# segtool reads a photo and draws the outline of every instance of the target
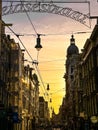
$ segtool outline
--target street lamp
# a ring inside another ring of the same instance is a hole
[[[47,91],[51,90],[50,89],[49,84],[47,84]]]
[[[43,46],[39,43],[41,43],[40,34],[37,34],[38,38],[37,36],[37,45],[36,43],[35,48],[38,50],[36,51],[40,51],[40,50],[42,47]]]

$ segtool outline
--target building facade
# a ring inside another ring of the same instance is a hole
[[[3,24],[2,26],[1,45],[1,55],[0,62],[1,66],[0,77],[0,99],[1,105],[2,107],[2,103],[4,105],[3,109],[1,106],[1,112],[0,110],[1,116],[2,116],[4,110],[6,114],[5,117],[5,118],[7,125],[6,125],[8,129],[14,129],[14,127],[18,129],[19,129],[19,126],[21,130],[21,123],[19,123],[21,119],[20,118],[21,109],[20,102],[20,93],[22,92],[18,90],[21,90],[21,81],[20,81],[22,73],[21,68],[22,70],[22,52],[18,43],[16,43],[13,39],[12,40],[8,34],[6,37],[4,30],[5,32],[5,28]],[[13,121],[13,122],[11,121],[12,119]],[[16,118],[18,119],[15,119]]]
[[[72,123],[72,127],[78,129],[78,130],[82,129],[91,130],[91,129],[96,130],[98,129],[98,24],[96,24],[89,39],[87,39],[85,43],[81,53],[80,54],[77,48],[77,47],[70,45],[68,49],[67,50],[66,70],[66,74],[64,76],[66,84],[65,106],[65,117],[68,130],[69,128],[70,130],[68,123],[71,125]],[[74,41],[72,37],[71,42],[73,42]]]
[[[48,126],[49,124],[50,117],[48,105],[48,102],[46,101],[45,100],[41,95],[39,98],[39,123],[40,127],[44,127],[43,128]]]
[[[24,50],[21,49],[19,43],[16,43],[14,39],[10,38],[10,36],[5,34],[5,26],[2,25],[1,45],[0,56],[0,129],[7,130],[30,130],[34,129],[35,124],[38,124],[39,118],[39,83],[37,75],[32,71],[34,69],[28,65],[26,66],[24,66]]]
[[[34,69],[28,65],[24,67],[24,71],[23,75],[24,73],[22,80],[22,117],[23,121],[22,122],[23,130],[31,130],[35,129],[35,125],[39,124],[38,123],[39,115],[39,83],[37,75],[33,72]]]
[[[83,101],[83,105],[84,115],[91,123],[90,122],[90,127],[96,127],[92,129],[97,129],[98,127],[97,125],[98,121],[97,117],[98,115],[98,24],[96,24],[94,29],[89,39],[87,39],[86,43],[85,43],[83,52],[81,56],[82,60],[82,65],[81,63],[82,71],[82,80],[83,96],[82,94]],[[95,125],[94,123],[95,120]]]

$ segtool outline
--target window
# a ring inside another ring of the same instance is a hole
[[[73,72],[73,67],[71,67],[71,75]]]
[[[97,65],[98,67],[98,47],[96,50],[96,55]]]

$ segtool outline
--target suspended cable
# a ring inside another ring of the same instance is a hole
[[[24,1],[20,0],[21,3],[27,16],[35,32],[37,35],[37,32],[30,18],[30,17],[27,12],[23,4],[23,2]]]
[[[7,26],[12,33],[17,37],[24,48],[29,56],[31,58],[32,62],[33,63],[34,60],[33,59],[28,51],[22,42],[18,34],[17,34],[8,26]],[[39,77],[41,81],[46,94],[48,95],[48,92],[46,91],[44,83],[41,76],[40,72],[38,68],[38,64],[35,64],[35,65],[36,70],[38,73]],[[46,98],[45,95],[44,97]],[[34,64],[31,64],[33,65],[34,65]]]
[[[17,35],[8,25],[8,27],[14,34],[19,40],[22,45],[31,59],[33,62],[33,59],[28,51],[22,42],[19,36],[20,35]]]
[[[65,61],[65,59],[57,59],[55,60],[45,61],[41,61],[38,63],[43,63],[50,62],[54,62]]]
[[[65,59],[57,59],[55,60],[45,61],[41,61],[37,62],[40,63],[41,65],[41,63],[54,62],[65,61]],[[31,63],[33,62],[26,59],[27,62]],[[36,62],[39,60],[32,60]]]
[[[6,26],[10,29],[9,30],[13,32],[13,34],[17,37],[24,48],[31,59],[33,62],[34,61],[30,54],[24,45],[19,37],[19,35],[18,35],[8,26]],[[41,81],[46,94],[47,94],[46,90],[45,89],[44,83],[42,79],[41,75],[38,69],[36,64],[35,63],[36,70],[38,73],[39,77]],[[34,65],[32,61],[32,63],[33,67]],[[4,22],[3,21],[3,23],[4,23]]]
[[[46,70],[40,70],[43,71],[49,71],[47,72],[55,71],[59,70],[64,71],[64,69],[55,69],[51,70],[53,69],[49,70],[48,69]]]
[[[49,34],[45,34],[43,33],[39,35],[46,36],[58,35],[58,36],[62,35],[75,34],[80,34],[91,33],[91,31],[81,31],[79,32],[74,32],[62,33],[57,33],[51,34],[53,33]],[[35,34],[23,33],[17,33],[21,36],[35,36]],[[10,32],[5,32],[8,33],[12,33]]]
[[[39,51],[37,51],[37,60],[38,62]]]
[[[40,78],[43,86],[46,93],[47,95],[47,92],[43,81],[39,70],[37,65],[35,65],[36,68]]]
[[[61,88],[63,89],[56,90],[55,92],[50,93],[51,95],[59,92],[65,90],[65,88]]]

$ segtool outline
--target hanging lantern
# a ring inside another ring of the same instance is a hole
[[[47,90],[50,90],[49,85],[48,83],[47,86]]]
[[[40,38],[40,34],[37,34],[38,38],[37,36],[37,45],[36,43],[35,48],[38,50],[36,51],[40,51],[40,50],[42,47],[41,43],[40,45],[41,39]]]
[[[52,99],[50,97],[50,102],[52,102]]]

